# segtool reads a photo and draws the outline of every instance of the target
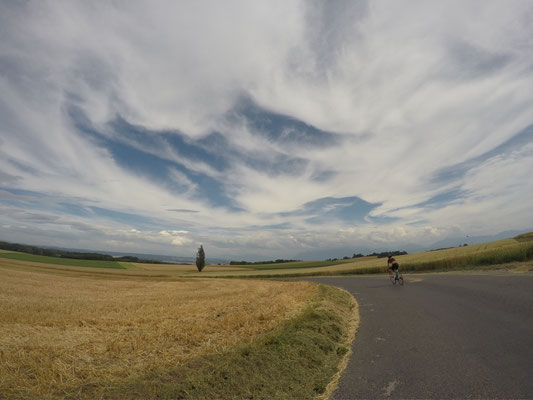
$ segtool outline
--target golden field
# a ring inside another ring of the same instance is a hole
[[[77,261],[61,259],[62,265],[35,261],[43,258],[0,251],[0,397],[21,398],[108,398],[130,397],[140,398],[211,397],[245,398],[253,394],[257,397],[296,397],[315,398],[326,395],[353,336],[358,320],[357,305],[351,296],[337,289],[304,282],[227,279],[219,277],[281,277],[307,275],[336,275],[385,272],[387,267],[385,258],[367,257],[341,261],[331,265],[321,261],[266,265],[226,266],[208,265],[201,274],[191,265],[120,263],[120,269],[76,265]],[[525,272],[532,269],[533,235],[522,235],[514,239],[395,257],[403,271],[418,271],[470,269],[486,266],[503,267]]]
[[[504,239],[497,241],[467,246],[395,256],[400,265],[400,269],[406,271],[421,271],[459,269],[471,266],[488,265],[494,265],[511,262],[531,260],[533,253],[533,240]],[[209,269],[201,273],[205,276],[220,277],[271,277],[337,275],[387,272],[387,258],[379,258],[375,257],[364,257],[348,260],[344,260],[339,264],[318,267],[254,270],[244,269],[240,271],[221,271]],[[303,267],[306,262],[299,262]]]
[[[273,330],[298,313],[316,293],[318,287],[312,283],[205,279],[158,279],[157,275],[134,275],[138,271],[126,270],[108,274],[82,267],[72,268],[47,266],[0,258],[0,387],[0,396],[5,397],[58,397],[65,398],[100,397],[121,386],[121,382],[154,371],[169,370],[203,355],[220,353],[234,346],[249,342]]]
[[[386,272],[388,259],[371,256],[330,262],[322,261],[305,261],[265,265],[207,265],[200,274],[194,265],[147,264],[139,263],[122,263],[125,269],[97,268],[48,264],[31,261],[32,255],[25,255],[26,260],[10,260],[11,264],[16,264],[42,272],[47,271],[54,274],[70,275],[74,274],[107,279],[110,275],[126,279],[153,279],[178,280],[184,278],[214,277],[241,278],[267,278],[305,276],[364,274]],[[395,257],[404,272],[461,269],[526,261],[533,259],[533,234],[525,234],[514,238],[474,245],[404,255]],[[8,262],[2,259],[2,254],[0,250],[0,262]]]

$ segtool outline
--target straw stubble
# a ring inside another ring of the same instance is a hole
[[[82,397],[87,394],[97,396],[120,384],[124,380],[155,370],[159,371],[176,367],[202,355],[222,352],[233,346],[253,341],[257,337],[273,330],[304,307],[306,303],[317,291],[313,284],[301,282],[285,282],[196,279],[169,282],[91,279],[84,276],[62,276],[5,268],[0,263],[0,309],[0,393],[7,397]]]

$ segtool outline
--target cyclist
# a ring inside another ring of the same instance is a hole
[[[398,273],[399,265],[396,260],[391,256],[393,255],[389,255],[388,258],[388,269],[392,271],[394,274],[396,279],[398,277]]]

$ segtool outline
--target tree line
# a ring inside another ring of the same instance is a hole
[[[394,251],[387,251],[378,253],[376,252],[366,255],[366,256],[361,253],[356,254],[354,253],[352,257],[350,257],[346,256],[341,259],[345,260],[358,258],[365,257],[370,257],[385,258],[389,256],[389,255],[394,256],[404,255],[409,254],[405,251],[396,250]],[[338,258],[331,258],[326,260],[327,261],[337,261],[340,259]]]

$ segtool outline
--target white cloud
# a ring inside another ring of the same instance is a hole
[[[266,253],[335,245],[328,237],[344,233],[346,242],[388,243],[395,240],[420,241],[474,228],[481,233],[532,226],[530,201],[533,192],[527,172],[532,170],[530,148],[486,160],[453,182],[439,184],[430,181],[436,172],[487,153],[533,122],[533,37],[531,1],[479,1],[337,2],[326,7],[321,2],[279,1],[264,3],[239,1],[186,3],[174,2],[56,2],[4,3],[0,6],[3,37],[0,47],[0,183],[5,188],[23,189],[72,200],[82,207],[94,206],[157,220],[162,226],[142,230],[140,226],[118,226],[99,216],[96,230],[112,226],[109,235],[133,237],[135,241],[110,237],[108,244],[145,243],[148,248],[164,237],[167,245],[183,246],[210,240],[221,254],[255,247]],[[82,109],[94,127],[111,136],[105,125],[118,114],[130,123],[154,130],[181,131],[194,140],[216,130],[239,152],[276,164],[283,155],[308,161],[300,170],[271,172],[227,155],[228,169],[221,172],[206,160],[193,161],[175,149],[129,141],[136,149],[180,163],[189,170],[216,180],[243,212],[216,207],[200,195],[199,184],[178,169],[170,169],[168,186],[121,166],[112,153],[79,134],[67,112],[72,104]],[[261,137],[240,121],[228,121],[226,114],[242,96],[248,96],[261,106],[342,136],[336,145],[318,147],[290,146]],[[372,211],[372,217],[396,217],[395,223],[373,226],[371,219],[348,232],[337,222],[317,228],[300,217],[281,217],[279,213],[292,211],[317,198],[356,196],[381,205]],[[466,195],[435,210],[416,205],[455,187]],[[303,230],[250,232],[249,228],[286,223]],[[35,207],[8,191],[2,202],[15,201],[21,211]],[[49,230],[60,237],[65,224],[48,225]],[[426,225],[417,229],[406,224],[424,220]],[[14,216],[3,225],[18,226]],[[326,170],[329,179],[315,179]],[[173,212],[168,210],[194,210],[198,213]],[[75,222],[88,223],[81,215]],[[61,212],[52,213],[61,222]]]

